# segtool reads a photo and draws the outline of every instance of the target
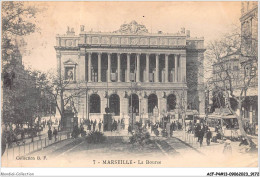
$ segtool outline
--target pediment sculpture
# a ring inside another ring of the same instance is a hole
[[[145,25],[138,24],[136,21],[133,21],[127,24],[123,24],[121,25],[119,30],[115,31],[114,32],[114,33],[129,34],[143,34],[148,33],[148,31],[145,26]]]

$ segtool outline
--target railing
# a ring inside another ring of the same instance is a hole
[[[199,138],[195,137],[195,135],[191,133],[187,133],[186,131],[180,131],[180,132],[179,136],[175,136],[178,138],[191,146],[195,148],[196,148],[200,147],[200,145],[198,141],[198,139]]]
[[[2,157],[3,159],[4,157],[7,159],[14,159],[20,156],[24,156],[32,153],[42,149],[49,146],[53,144],[67,139],[70,138],[70,133],[68,132],[62,132],[61,134],[57,135],[56,140],[55,139],[54,135],[50,141],[48,137],[41,139],[28,143],[24,143],[17,145],[19,146],[14,146],[8,147],[8,145]]]

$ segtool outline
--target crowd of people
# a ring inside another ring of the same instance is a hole
[[[26,142],[26,140],[31,141],[33,142],[35,137],[43,135],[42,134],[43,128],[44,130],[46,126],[48,126],[50,130],[53,125],[53,123],[50,118],[50,120],[44,120],[40,122],[36,122],[31,124],[32,125],[24,124],[8,125],[4,125],[2,128],[2,148],[4,147],[5,150],[6,146],[11,147],[16,144],[17,145],[25,144]]]
[[[200,144],[201,147],[203,145],[203,141],[204,137],[206,138],[206,142],[209,147],[212,137],[212,133],[209,128],[205,123],[199,123],[195,124],[195,137],[199,138],[198,139],[198,141]]]
[[[53,135],[56,142],[57,140],[58,132],[56,128],[54,126],[54,130],[52,132],[51,128],[49,128],[48,133],[48,139],[51,140],[52,140]]]

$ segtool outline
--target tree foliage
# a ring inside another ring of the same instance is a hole
[[[2,119],[4,123],[13,124],[32,123],[41,111],[40,108],[42,103],[41,99],[42,99],[40,91],[35,84],[35,79],[36,77],[32,71],[28,69],[25,69],[22,63],[22,57],[20,47],[26,45],[23,38],[25,36],[35,32],[38,29],[36,23],[36,14],[40,12],[38,8],[31,6],[26,2],[10,1],[2,2],[2,8],[1,12],[2,20],[2,40],[1,44],[2,60],[2,74],[3,82],[2,86],[3,90],[3,96]]]
[[[242,44],[241,46],[241,40],[245,39],[238,30],[229,34],[225,35],[220,39],[210,42],[207,48],[206,54],[207,58],[211,64],[205,67],[211,68],[213,74],[211,78],[209,78],[208,84],[211,89],[215,94],[215,99],[219,101],[219,105],[223,107],[223,97],[225,100],[225,107],[229,109],[232,114],[238,119],[240,133],[253,144],[253,142],[248,138],[246,133],[243,128],[245,121],[243,118],[243,104],[247,97],[248,92],[249,88],[252,88],[252,80],[257,77],[257,72],[255,67],[257,64],[257,56],[253,53],[249,51],[245,52]],[[231,58],[236,58],[234,57],[238,56],[238,68],[234,68],[228,63]],[[217,64],[217,70],[213,70],[212,64]],[[212,77],[216,75],[217,79]],[[234,109],[238,108],[238,112]],[[250,53],[250,55],[247,54]]]
[[[10,63],[15,64],[16,62],[12,56],[14,52],[14,50],[17,45],[18,40],[22,40],[24,35],[28,35],[35,32],[37,28],[36,23],[36,15],[40,10],[37,8],[33,6],[28,5],[24,2],[14,1],[4,1],[6,2],[2,2],[2,9],[1,13],[2,17],[2,60],[4,65]],[[21,45],[25,44],[23,40],[23,42]]]

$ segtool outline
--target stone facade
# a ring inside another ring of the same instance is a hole
[[[241,2],[241,16],[240,20],[241,24],[241,35],[242,37],[241,42],[242,55],[243,55],[240,59],[240,61],[242,69],[248,69],[248,67],[252,68],[252,72],[256,75],[251,81],[250,86],[247,92],[246,103],[244,107],[244,117],[249,119],[250,123],[258,124],[258,68],[258,2],[256,1],[243,1],[245,2]]]
[[[144,118],[156,121],[163,115],[168,112],[174,112],[177,116],[181,111],[182,106],[187,107],[187,103],[194,102],[200,114],[204,114],[205,106],[203,79],[203,68],[198,65],[190,66],[190,62],[196,63],[204,60],[204,38],[191,38],[189,30],[182,29],[180,33],[172,34],[168,34],[160,32],[156,34],[149,33],[145,26],[133,21],[131,23],[121,25],[120,29],[111,33],[93,32],[94,31],[86,32],[81,25],[80,35],[75,35],[75,31],[68,28],[67,34],[56,36],[57,43],[55,47],[57,56],[57,63],[58,73],[66,79],[70,78],[73,82],[70,86],[73,90],[73,85],[79,85],[81,89],[86,89],[85,95],[83,95],[75,101],[79,117],[80,118],[102,119],[106,107],[108,106],[115,119],[119,118],[128,118],[132,112],[137,115],[136,119]],[[189,75],[188,65],[190,70],[194,70],[194,75]],[[188,79],[193,81],[192,88],[189,87]],[[190,97],[197,97],[197,99],[190,99]],[[193,92],[188,92],[190,88]],[[158,115],[155,111],[158,110]]]

